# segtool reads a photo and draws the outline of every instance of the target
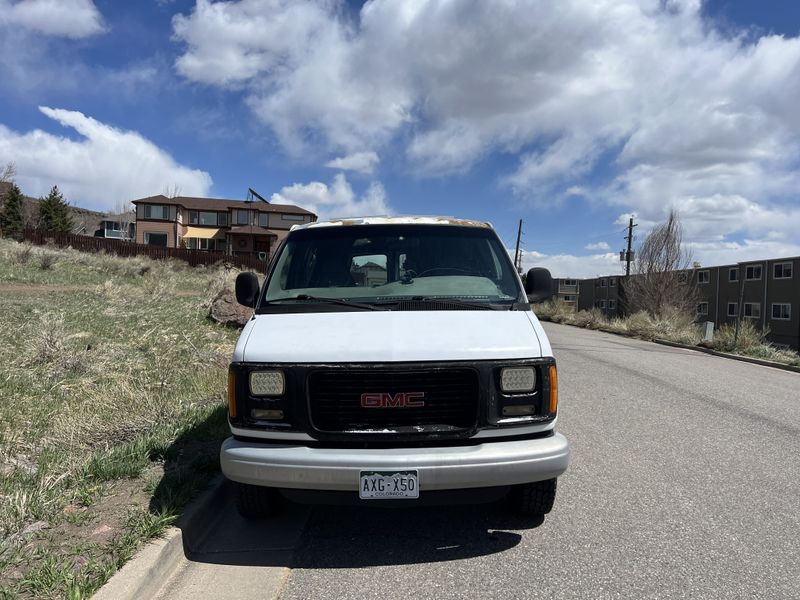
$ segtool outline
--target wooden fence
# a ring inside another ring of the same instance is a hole
[[[220,262],[230,264],[242,269],[250,269],[262,272],[266,270],[268,262],[251,255],[233,255],[217,252],[179,248],[171,248],[146,245],[124,240],[43,231],[35,229],[25,229],[23,233],[23,239],[37,245],[51,244],[62,247],[71,247],[76,250],[87,252],[98,252],[103,251],[124,257],[129,256],[148,256],[153,259],[160,260],[172,258],[185,261],[192,266],[214,264]]]

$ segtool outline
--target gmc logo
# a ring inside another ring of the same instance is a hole
[[[361,395],[361,407],[366,408],[407,408],[424,407],[425,403],[423,399],[426,396],[424,392],[401,392],[394,395],[387,393],[365,393]]]

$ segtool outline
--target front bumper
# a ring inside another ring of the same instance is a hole
[[[570,453],[569,444],[563,435],[555,434],[549,437],[514,441],[489,442],[476,445],[420,448],[358,449],[325,448],[244,441],[228,438],[221,447],[221,468],[227,478],[242,483],[279,488],[358,492],[360,470],[387,471],[417,470],[420,492],[513,485],[555,478],[562,474],[568,466]]]

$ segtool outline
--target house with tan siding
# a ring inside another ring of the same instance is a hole
[[[136,208],[136,242],[153,246],[173,247],[222,252],[234,255],[254,255],[265,259],[271,255],[293,225],[317,221],[314,213],[293,205],[272,204],[261,200],[254,201],[176,196],[171,199],[161,194],[132,201]]]

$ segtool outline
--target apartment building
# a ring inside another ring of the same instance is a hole
[[[620,316],[622,309],[622,303],[621,278],[617,276],[607,276],[592,279],[580,280],[578,287],[578,310],[600,309],[608,317]]]
[[[698,267],[681,273],[687,285],[694,285],[698,294],[696,317],[698,322],[711,321],[718,328],[739,318],[750,321],[762,329],[768,329],[767,340],[777,345],[800,350],[800,276],[797,272],[800,267],[800,256],[756,261],[749,261],[713,267]],[[624,313],[624,277],[609,276],[577,281],[577,310],[599,309],[608,317],[618,316]],[[563,298],[561,282],[575,280],[558,280],[558,296]]]
[[[756,261],[750,261],[714,267],[700,267],[687,275],[694,278],[699,297],[697,315],[699,321],[713,321],[716,327],[736,321],[737,317],[749,320],[763,329],[769,328],[768,339],[774,344],[800,350],[800,275],[796,271],[800,264],[800,256]]]
[[[554,295],[563,301],[577,311],[579,294],[579,283],[578,279],[560,278],[558,279],[554,279]]]
[[[136,242],[153,246],[175,247],[222,252],[237,255],[255,255],[265,259],[271,254],[293,225],[316,221],[316,214],[296,206],[273,204],[263,201],[248,201],[177,196],[173,198],[158,195],[132,201],[136,208]]]

